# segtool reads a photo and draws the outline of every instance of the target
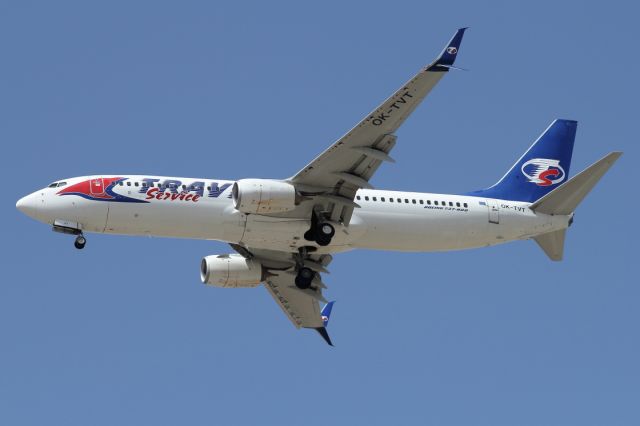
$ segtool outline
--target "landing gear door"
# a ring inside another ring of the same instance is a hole
[[[500,213],[499,210],[499,205],[497,201],[498,200],[490,200],[489,198],[486,202],[488,208],[489,216],[489,223],[498,224],[499,224],[499,217]]]

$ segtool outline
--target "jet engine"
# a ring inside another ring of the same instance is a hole
[[[232,198],[236,209],[244,213],[252,213],[263,214],[287,212],[295,209],[296,193],[294,186],[289,183],[280,181],[263,179],[243,179],[234,183],[232,190]]]
[[[213,255],[204,257],[201,262],[201,279],[203,283],[219,287],[228,287],[232,288],[245,287],[255,287],[263,281],[264,277],[263,267],[260,263],[252,259],[248,259],[236,254],[227,254],[223,255]]]

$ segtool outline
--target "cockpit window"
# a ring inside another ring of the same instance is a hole
[[[58,183],[56,182],[51,184],[47,187],[49,188],[53,188],[57,187]]]
[[[68,183],[65,182],[55,182],[48,185],[48,188],[54,188],[64,186]]]

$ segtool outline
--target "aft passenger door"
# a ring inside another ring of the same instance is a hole
[[[498,224],[499,224],[499,215],[500,215],[498,202],[495,200],[487,199],[486,202],[488,208],[489,216],[489,223]]]

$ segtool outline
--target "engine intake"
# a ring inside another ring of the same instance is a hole
[[[244,213],[253,213],[262,214],[286,212],[295,209],[296,193],[294,186],[286,182],[263,179],[243,179],[234,183],[232,190],[232,198],[236,209]]]
[[[204,257],[201,262],[201,279],[203,283],[219,287],[228,287],[232,288],[245,287],[255,287],[263,281],[264,277],[263,268],[261,264],[251,259],[247,259],[238,254],[228,254],[224,255],[213,255]]]

